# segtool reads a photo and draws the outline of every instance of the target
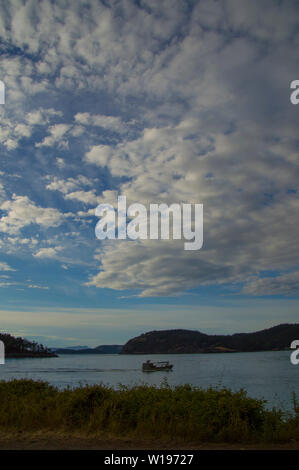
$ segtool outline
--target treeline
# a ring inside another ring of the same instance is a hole
[[[35,341],[30,341],[21,337],[15,337],[7,333],[0,333],[0,340],[4,343],[5,347],[5,357],[32,357],[36,356],[40,357],[55,356],[48,348],[41,344]]]

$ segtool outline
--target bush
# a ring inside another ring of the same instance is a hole
[[[299,410],[295,399],[294,404],[295,415],[286,416],[279,410],[265,410],[265,401],[247,397],[245,390],[234,392],[226,388],[209,388],[205,390],[187,385],[179,386],[172,388],[165,383],[159,387],[143,385],[132,387],[121,386],[119,391],[104,385],[84,386],[72,389],[59,390],[45,382],[29,380],[0,381],[0,430],[15,429],[26,431],[35,430],[48,430],[77,431],[81,433],[105,434],[111,436],[139,437],[192,442],[214,441],[231,442],[284,441],[292,439],[299,439]]]

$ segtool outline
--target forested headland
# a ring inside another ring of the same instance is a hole
[[[0,340],[4,343],[5,349],[5,358],[14,358],[37,357],[56,357],[58,356],[48,348],[43,345],[38,343],[34,341],[30,341],[21,337],[15,337],[10,334],[6,333],[0,333]]]

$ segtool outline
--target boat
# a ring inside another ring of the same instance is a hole
[[[173,365],[168,362],[170,361],[163,361],[153,362],[149,360],[146,361],[146,362],[142,364],[142,369],[144,372],[159,371],[167,371],[172,370],[173,366]]]

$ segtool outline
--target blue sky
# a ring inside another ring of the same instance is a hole
[[[0,106],[0,321],[2,330],[55,345],[124,343],[133,336],[152,329],[189,328],[218,333],[257,330],[280,323],[297,321],[299,284],[298,249],[299,205],[298,108],[290,103],[290,82],[299,78],[298,48],[299,30],[296,1],[264,1],[262,10],[258,0],[237,0],[86,1],[13,0],[0,4],[0,78],[6,85],[6,103]],[[126,195],[128,203],[199,203],[204,205],[204,243],[201,251],[184,251],[183,241],[99,241],[95,236],[95,207],[101,203],[115,204],[118,195]]]

